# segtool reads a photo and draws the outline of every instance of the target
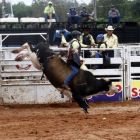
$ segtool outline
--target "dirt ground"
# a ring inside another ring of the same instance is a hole
[[[84,114],[78,106],[74,103],[59,104],[47,105],[10,105],[0,106],[0,140],[140,140],[140,101],[130,101],[128,102],[101,103],[90,104],[90,109],[89,114],[87,120],[84,115]]]

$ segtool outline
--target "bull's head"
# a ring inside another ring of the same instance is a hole
[[[117,87],[113,85],[112,84],[111,80],[107,79],[104,80],[108,83],[109,91],[108,89],[107,94],[111,95],[115,93],[118,93],[119,92]]]

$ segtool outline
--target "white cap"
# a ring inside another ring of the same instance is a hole
[[[52,4],[51,0],[50,2],[49,0],[48,4]]]
[[[113,26],[110,25],[106,28],[105,29],[107,32],[108,30],[113,31],[114,30]]]

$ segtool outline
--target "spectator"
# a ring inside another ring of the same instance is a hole
[[[80,17],[82,22],[85,22],[89,20],[89,13],[87,11],[86,7],[82,7],[82,10],[80,12]]]
[[[107,33],[105,34],[104,35],[104,41],[107,45],[107,48],[114,48],[118,47],[118,37],[114,34],[113,33],[114,29],[113,26],[110,25],[106,28],[105,29]],[[114,57],[114,52],[115,51],[111,50],[109,51],[108,52],[108,56],[110,57]]]
[[[90,28],[84,28],[83,31],[82,36],[81,34],[80,39],[81,47],[95,47],[95,42],[91,34],[90,33]],[[91,56],[91,52],[89,50],[85,50],[87,51],[84,51],[84,57],[86,58],[90,58]]]
[[[53,6],[53,3],[50,1],[49,1],[47,6],[45,7],[44,12],[45,17],[45,21],[47,21],[47,19],[51,19],[55,18],[55,10]]]
[[[96,21],[96,19],[95,14],[94,9],[90,15],[89,13],[89,19],[88,20],[89,22]]]
[[[68,46],[68,42],[70,41],[72,37],[71,38],[71,34],[68,30],[64,29],[60,29],[62,30],[56,30],[54,35],[53,42],[57,45],[61,47],[67,47]]]
[[[69,10],[69,14],[72,16],[76,16],[77,14],[77,12],[75,8],[73,7],[72,6]]]
[[[96,38],[97,48],[107,48],[107,45],[104,41],[104,34],[99,34],[99,36],[98,34]],[[99,51],[97,54],[99,55],[95,58],[97,58],[101,56],[103,51]]]
[[[106,28],[107,34],[103,35],[104,34],[99,34],[96,38],[97,47],[100,48],[110,48],[117,47],[117,36],[113,34],[113,30],[114,30],[112,26],[109,26]],[[100,50],[95,53],[95,58],[103,58],[103,64],[101,65],[94,65],[93,67],[94,69],[101,68],[115,68],[119,66],[110,64],[110,57],[114,57],[114,51],[112,50]]]
[[[120,21],[120,13],[118,9],[116,9],[114,5],[112,5],[110,11],[109,9],[108,16],[109,24],[112,25],[116,24],[117,25]]]
[[[78,24],[79,22],[79,17],[77,12],[75,8],[73,7],[69,9],[68,16],[68,23],[69,25],[74,24]]]
[[[94,65],[93,69],[94,67],[94,69],[99,68],[105,68],[107,65],[108,67],[108,65],[110,62],[110,60],[108,56],[107,51],[103,50],[100,50],[95,53],[95,58],[103,58],[103,65]],[[103,34],[99,34],[96,38],[97,48],[107,48],[107,45],[104,41],[104,35]]]

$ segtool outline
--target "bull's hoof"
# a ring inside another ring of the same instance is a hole
[[[89,108],[88,101],[89,100],[85,99],[86,108]]]
[[[83,108],[84,113],[89,113],[88,110],[88,108]]]
[[[83,108],[85,119],[88,119],[88,115],[89,113],[87,108]]]

